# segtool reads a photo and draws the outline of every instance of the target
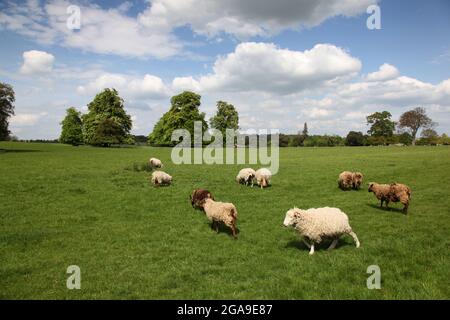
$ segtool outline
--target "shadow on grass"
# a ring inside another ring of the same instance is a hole
[[[225,233],[231,237],[233,237],[232,231],[229,227],[222,223],[219,223],[219,227],[218,228],[219,232],[216,234]],[[216,230],[212,227],[212,223],[208,223],[208,225],[210,228],[212,232],[216,233]],[[239,235],[240,231],[238,227],[236,227],[236,235]]]
[[[380,207],[380,205],[372,204],[367,204],[367,206],[380,210],[380,211],[389,212],[399,213],[405,215],[405,212],[404,214],[403,209],[391,207],[386,207],[388,208],[384,207],[386,206]]]
[[[25,149],[0,149],[0,154],[5,153],[21,153],[38,152],[42,152],[41,150]]]
[[[287,248],[295,248],[300,250],[309,252],[310,248],[307,247],[303,241],[299,239],[300,240],[292,240],[288,242],[285,246]],[[328,239],[323,241],[319,244],[315,244],[315,251],[327,251],[329,250],[327,250],[330,245],[332,241]],[[335,248],[329,251],[331,251],[338,249],[342,247],[350,246],[354,246],[354,242],[347,242],[347,240],[341,237],[338,242]]]

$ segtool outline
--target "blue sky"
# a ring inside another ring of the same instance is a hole
[[[96,93],[107,87],[115,87],[124,99],[127,110],[134,118],[133,133],[148,135],[159,118],[169,108],[171,96],[185,90],[194,90],[202,95],[202,109],[209,117],[215,112],[215,101],[225,100],[235,105],[240,114],[241,129],[278,129],[282,132],[298,132],[307,121],[311,133],[345,134],[350,130],[366,131],[365,116],[375,111],[389,110],[395,121],[403,111],[422,105],[438,124],[437,132],[450,132],[450,1],[355,0],[333,1],[280,0],[212,1],[201,0],[111,1],[99,2],[57,0],[49,1],[23,1],[0,3],[0,81],[12,84],[16,92],[16,115],[11,120],[11,131],[20,138],[58,138],[66,107],[73,106],[83,112]],[[381,30],[369,30],[366,26],[367,6],[377,4],[381,13]],[[69,30],[66,25],[68,5],[78,5],[81,13],[80,30]]]

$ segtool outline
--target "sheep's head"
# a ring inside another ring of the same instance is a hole
[[[359,172],[355,172],[354,175],[353,179],[353,183],[354,187],[359,188],[361,185],[363,181],[363,175]]]
[[[267,187],[268,186],[267,179],[265,178],[263,178],[261,182],[261,186],[263,187]]]
[[[293,209],[289,209],[291,210],[287,211],[283,224],[286,227],[292,226],[296,224],[297,220],[298,217],[300,216],[299,209],[295,208]]]
[[[250,183],[254,180],[255,176],[254,174],[249,174],[246,180],[246,183]]]
[[[373,190],[375,183],[371,182],[370,184],[369,182],[368,192],[374,192],[374,188]]]

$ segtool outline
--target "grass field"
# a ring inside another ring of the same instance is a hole
[[[450,299],[450,147],[280,148],[280,171],[273,179],[271,187],[264,190],[237,185],[233,179],[242,165],[173,165],[170,160],[171,149],[143,147],[129,148],[99,148],[44,144],[0,143],[0,298],[31,299],[284,299]],[[336,205],[348,214],[352,226],[361,241],[361,248],[356,249],[350,237],[343,237],[334,251],[326,251],[326,243],[311,257],[295,231],[281,226],[286,211],[293,206],[304,208]],[[237,241],[224,229],[218,234],[212,231],[204,214],[191,208],[187,197],[195,186],[209,189],[218,200],[234,202],[239,213]],[[407,184],[414,190],[408,216],[401,214],[401,204],[391,204],[392,210],[380,209],[374,194],[366,192],[368,181],[385,182],[397,181]],[[151,156],[156,156],[165,163],[165,171],[174,176],[174,185],[157,189],[149,185],[149,172],[131,170],[133,163],[144,163]],[[337,187],[337,175],[344,170],[359,170],[365,174],[364,188],[359,191],[340,191]],[[67,290],[66,285],[66,267],[74,264],[81,268],[81,290]],[[382,290],[369,290],[366,286],[368,265],[377,265],[381,268]]]

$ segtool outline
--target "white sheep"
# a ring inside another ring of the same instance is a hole
[[[155,168],[163,168],[163,164],[162,164],[161,160],[160,160],[156,158],[150,158],[149,162],[150,166],[152,169]]]
[[[236,181],[239,183],[245,184],[246,185],[251,184],[252,188],[254,184],[254,180],[256,176],[256,171],[251,168],[243,168],[245,169],[241,169],[236,177]]]
[[[211,227],[215,229],[217,233],[219,231],[218,226],[219,222],[223,222],[227,226],[231,228],[234,239],[236,239],[236,222],[238,214],[236,208],[232,203],[216,202],[210,198],[206,198],[202,205],[204,210],[207,217],[212,223]]]
[[[265,168],[261,168],[256,171],[255,176],[257,182],[261,187],[262,188],[266,187],[270,184],[270,180],[272,175],[269,169]]]
[[[166,185],[170,185],[172,181],[172,176],[162,171],[154,171],[152,174],[151,181],[154,186]]]
[[[314,254],[314,245],[315,243],[319,244],[324,238],[331,238],[333,240],[328,250],[334,249],[340,237],[345,234],[350,235],[356,243],[356,247],[359,248],[360,243],[356,235],[349,224],[348,218],[346,214],[337,208],[323,207],[325,208],[313,208],[305,210],[294,208],[287,211],[283,224],[287,227],[293,225],[303,238],[302,239],[305,244],[310,250],[309,255]]]

